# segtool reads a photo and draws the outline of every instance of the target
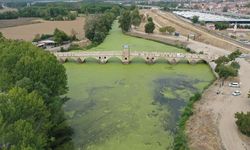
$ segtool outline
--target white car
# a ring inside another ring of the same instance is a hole
[[[238,91],[234,91],[232,94],[233,96],[237,96],[241,95],[241,92],[237,90]]]
[[[229,82],[229,87],[240,88],[240,84],[237,82],[231,82],[230,84]]]

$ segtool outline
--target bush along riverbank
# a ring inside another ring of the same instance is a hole
[[[201,95],[200,93],[196,93],[195,95],[190,98],[188,102],[181,115],[180,119],[178,123],[177,130],[174,140],[174,150],[189,150],[187,139],[186,132],[185,134],[185,129],[186,123],[189,118],[189,117],[193,115],[193,109],[194,103],[201,99]]]

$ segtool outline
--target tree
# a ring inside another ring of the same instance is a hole
[[[160,29],[159,27],[159,32],[163,33],[161,34],[166,33],[167,29],[166,27],[161,27]]]
[[[215,28],[219,30],[224,30],[228,28],[229,27],[229,23],[227,22],[216,22],[215,24]]]
[[[131,13],[131,24],[135,26],[139,26],[141,22],[141,17],[139,13],[139,10],[138,9],[134,9]]]
[[[85,36],[91,41],[97,44],[101,43],[104,40],[112,26],[112,24],[116,17],[115,14],[112,13],[108,11],[104,13],[104,14],[96,16],[91,16],[87,17],[86,22],[84,27],[85,31]]]
[[[242,54],[239,50],[235,50],[237,51],[232,52],[228,57],[231,61],[234,60]]]
[[[194,23],[198,23],[199,21],[199,16],[193,16],[192,19],[193,24]]]
[[[237,112],[235,115],[235,117],[237,120],[236,119],[236,124],[241,132],[246,135],[249,136],[250,136],[250,112],[247,112],[246,114],[242,112],[241,113]]]
[[[61,44],[65,41],[69,41],[70,39],[70,38],[65,32],[60,30],[56,28],[54,31],[54,35],[53,33],[54,36],[53,37],[55,41],[56,42],[60,44]]]
[[[17,19],[19,17],[18,12],[14,11],[8,11],[0,13],[0,20],[3,19]]]
[[[238,75],[238,70],[233,68],[234,67],[223,65],[218,65],[215,70],[218,74],[220,78],[226,79],[230,76],[234,77]]]
[[[7,97],[13,100],[13,107],[9,108],[18,109],[18,111],[8,112],[6,107],[6,114],[14,116],[16,118],[7,121],[20,120],[24,120],[26,121],[19,124],[27,125],[31,132],[33,132],[27,124],[31,122],[32,128],[35,124],[35,134],[38,128],[43,126],[42,124],[47,122],[41,116],[47,116],[44,114],[40,116],[39,109],[44,107],[41,104],[41,99],[45,107],[47,112],[49,112],[49,120],[50,124],[44,137],[45,139],[45,149],[54,149],[58,148],[63,144],[71,141],[72,130],[67,126],[62,108],[67,99],[64,95],[67,93],[67,78],[65,68],[56,60],[55,56],[40,49],[27,42],[2,39],[0,43],[0,91],[3,93],[9,93],[7,92],[15,87],[18,87],[24,89],[28,92],[28,96],[21,96],[26,95],[25,91],[20,91],[24,94],[16,94],[21,90],[16,90],[11,98],[8,97],[11,93]],[[31,104],[39,103],[39,108],[35,108]],[[10,101],[6,101],[6,105],[0,105],[3,106],[9,106]],[[5,115],[2,115],[2,122],[6,122],[4,118]],[[17,98],[19,97],[26,102],[20,103],[23,102]],[[22,114],[15,115],[20,110]],[[32,122],[33,118],[37,122]],[[39,144],[44,142],[38,142],[37,147]],[[57,130],[59,126],[61,130]],[[36,150],[40,148],[32,148]],[[5,100],[0,100],[2,103]],[[14,100],[18,100],[18,102],[14,101]],[[18,105],[15,108],[14,105]],[[3,109],[0,113],[3,113]],[[43,132],[42,130],[38,130],[39,131]],[[30,105],[29,102],[32,102]]]
[[[152,17],[148,17],[147,21],[149,22],[153,22],[153,18]]]
[[[175,28],[171,26],[167,26],[166,29],[169,34],[173,34],[171,33],[175,32]]]
[[[148,33],[153,33],[153,32],[155,28],[155,23],[154,25],[153,20],[150,16],[148,19],[148,22],[145,26],[145,32]]]
[[[119,16],[120,14],[120,8],[117,6],[113,6],[111,10],[109,11],[112,12],[115,16]]]
[[[220,56],[219,58],[215,60],[215,63],[218,65],[227,63],[231,60],[227,57],[225,56]]]
[[[131,18],[130,11],[128,10],[124,11],[123,11],[119,19],[120,26],[119,26],[122,30],[124,32],[128,32],[130,30],[131,26]]]
[[[231,62],[230,66],[234,68],[235,69],[239,69],[240,68],[240,64],[238,62],[234,61],[232,62]]]
[[[0,97],[0,126],[5,129],[0,131],[1,135],[0,139],[1,139],[2,144],[11,147],[11,149],[17,149],[15,150],[27,148],[38,149],[45,149],[47,141],[47,133],[49,129],[51,124],[49,120],[49,113],[45,106],[44,101],[41,96],[34,92],[28,94],[27,90],[19,88],[15,88],[10,90],[7,94],[1,94]]]

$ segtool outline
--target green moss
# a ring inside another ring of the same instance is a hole
[[[73,138],[76,148],[83,148],[89,150],[125,150],[129,149],[144,150],[164,150],[172,147],[174,138],[172,133],[169,129],[169,118],[173,113],[167,104],[152,103],[156,101],[155,96],[162,92],[155,90],[156,84],[154,81],[162,78],[179,80],[198,81],[208,85],[213,78],[213,76],[208,66],[204,64],[191,65],[185,64],[172,65],[164,64],[159,64],[149,65],[142,63],[137,63],[128,65],[124,65],[119,63],[110,63],[103,65],[95,63],[84,64],[66,63],[65,65],[68,75],[69,91],[68,95],[71,99],[65,106],[65,111],[67,112],[70,125],[74,128],[75,134]],[[164,89],[168,89],[167,96],[172,95],[183,95],[179,93],[190,93],[188,87],[176,86],[177,90],[173,89],[172,85],[166,84]],[[184,94],[187,100],[191,95],[189,94]],[[173,94],[169,93],[171,90]]]

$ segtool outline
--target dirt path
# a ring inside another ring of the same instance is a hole
[[[242,84],[240,90],[243,94],[241,96],[235,97],[231,94],[235,89],[229,87],[228,84],[230,82],[226,82],[224,86],[220,87],[221,82],[217,81],[205,91],[201,100],[195,104],[194,114],[189,120],[187,124],[187,133],[189,141],[190,149],[195,150],[250,150],[250,138],[243,135],[238,131],[235,121],[234,114],[238,112],[244,111],[242,112],[250,111],[250,101],[247,97],[247,94],[250,88],[250,63],[243,59],[236,60],[240,63],[241,67],[239,71],[239,79]],[[210,55],[216,55],[220,56],[225,55],[231,52],[214,46],[191,40],[188,40],[188,47],[197,52],[202,51]],[[177,40],[187,42],[186,37],[178,37],[162,35],[158,33],[149,36],[153,36],[167,40]],[[216,95],[216,93],[219,89],[223,94]],[[137,31],[137,33],[141,33],[143,36],[143,32]]]

